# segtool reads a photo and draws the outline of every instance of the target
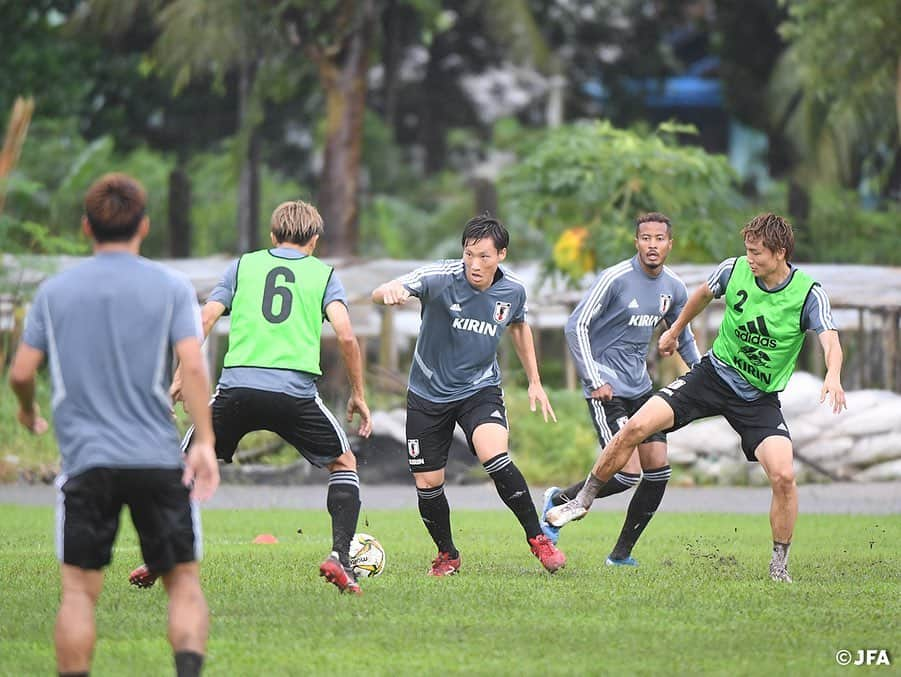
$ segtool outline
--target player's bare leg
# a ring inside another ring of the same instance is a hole
[[[61,582],[62,594],[55,627],[55,643],[58,669],[58,673],[89,673],[96,638],[95,609],[103,584],[103,572],[99,570],[86,570],[71,565],[61,564]]]
[[[665,400],[654,395],[632,416],[626,424],[609,442],[598,458],[582,489],[573,500],[549,511],[546,516],[548,523],[558,527],[585,516],[604,483],[626,464],[637,445],[655,433],[673,426],[674,417],[673,410]]]
[[[179,563],[171,570],[161,576],[169,598],[168,621],[168,638],[174,652],[178,675],[199,675],[201,670],[205,654],[209,628],[209,611],[200,583],[198,562]]]
[[[482,423],[475,428],[472,435],[472,442],[479,460],[483,465],[494,483],[499,496],[520,522],[531,550],[547,570],[552,573],[565,566],[566,559],[564,554],[556,548],[549,538],[542,532],[537,512],[531,498],[528,486],[523,476],[507,452],[508,432],[505,426],[495,423]]]
[[[791,578],[788,572],[788,553],[798,512],[798,498],[794,472],[792,444],[789,438],[777,435],[765,438],[757,447],[755,454],[765,471],[772,487],[772,497],[770,517],[773,539],[773,553],[770,565],[770,575],[773,580],[791,582]]]

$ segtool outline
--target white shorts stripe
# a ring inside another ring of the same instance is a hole
[[[62,563],[64,559],[64,540],[65,518],[65,496],[62,490],[63,486],[68,479],[66,475],[61,473],[56,479],[54,483],[57,491],[56,498],[56,519],[55,544],[57,559]]]
[[[314,398],[316,403],[319,408],[332,425],[339,439],[342,451],[342,453],[350,450],[349,440],[341,425],[332,413],[323,403],[318,395]]]

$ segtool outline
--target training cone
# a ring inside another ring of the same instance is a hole
[[[270,534],[260,534],[255,537],[252,542],[255,544],[273,544],[278,543],[278,539],[274,535]]]

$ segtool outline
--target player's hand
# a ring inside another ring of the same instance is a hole
[[[183,400],[182,387],[182,380],[180,370],[176,368],[169,391],[169,394],[173,404]]]
[[[212,497],[218,487],[220,480],[218,463],[213,444],[192,442],[186,457],[186,464],[182,478],[182,482],[185,486],[192,487],[191,498],[198,501],[205,501]]]
[[[612,385],[608,383],[594,390],[590,394],[590,398],[603,401],[610,401],[613,396],[613,390]]]
[[[49,425],[45,418],[40,416],[40,409],[37,403],[33,403],[31,411],[26,411],[20,408],[17,414],[17,419],[21,425],[35,435],[42,435],[49,429]]]
[[[398,280],[393,280],[386,283],[382,286],[384,305],[403,305],[410,298],[411,294]]]
[[[354,413],[359,413],[361,420],[357,435],[367,438],[371,435],[372,427],[371,413],[363,397],[351,395],[347,404],[347,422],[352,422]]]
[[[834,414],[840,413],[842,409],[847,409],[847,405],[845,393],[838,377],[827,375],[824,381],[819,402],[822,404],[828,398]]]
[[[672,355],[676,352],[678,345],[678,334],[670,329],[668,329],[662,332],[658,340],[658,351],[661,356],[668,357]]]
[[[530,410],[534,413],[537,409],[537,404],[540,403],[545,422],[547,422],[549,414],[554,422],[557,422],[557,418],[549,401],[548,397],[543,388],[540,384],[530,384],[528,388],[528,394],[530,402]]]

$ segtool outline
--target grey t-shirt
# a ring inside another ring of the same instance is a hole
[[[652,386],[646,363],[651,338],[657,324],[662,321],[672,324],[684,308],[688,296],[685,283],[665,265],[657,276],[646,274],[636,256],[603,271],[569,317],[565,331],[568,344],[583,384],[585,396],[609,382],[616,397],[634,398],[651,390]],[[691,328],[687,326],[679,335],[679,353],[689,366],[699,361],[700,357]]]
[[[179,468],[183,463],[177,431],[171,415],[168,389],[171,381],[172,347],[191,335],[203,340],[196,295],[188,280],[156,263],[127,253],[102,253],[45,281],[38,289],[28,315],[23,342],[47,354],[52,386],[52,403],[55,431],[61,455],[63,475],[73,476],[95,467],[136,468]]]
[[[801,330],[811,330],[819,334],[825,331],[836,329],[831,312],[831,306],[828,296],[819,284],[815,282],[802,308]],[[711,350],[707,353],[718,375],[729,384],[732,389],[738,396],[747,401],[752,401],[766,394],[746,381],[738,371],[718,359]],[[708,278],[707,284],[716,299],[724,295],[736,261],[736,256],[722,261]],[[784,282],[775,288],[766,291],[774,292],[784,288],[791,280],[795,267],[789,263],[791,272]],[[755,281],[761,289],[765,289],[756,277]]]
[[[218,388],[232,388],[243,387],[275,392],[280,392],[299,398],[315,398],[318,394],[316,383],[317,376],[306,372],[273,368],[243,367],[230,367],[222,370],[218,384]],[[226,307],[226,315],[230,312],[237,284],[238,259],[234,259],[227,268],[220,283],[214,288],[207,300],[219,302]],[[345,289],[334,271],[329,279],[322,303],[323,316],[327,306],[334,301],[339,301],[347,307],[348,303]],[[268,250],[273,256],[288,259],[302,259],[307,255],[289,247],[278,247]]]
[[[420,268],[399,279],[405,288],[420,299],[422,306],[422,322],[414,353],[408,388],[415,394],[432,402],[449,402],[463,399],[486,387],[500,385],[501,377],[497,359],[497,349],[504,330],[509,324],[526,322],[526,288],[521,280],[502,268],[498,268],[494,283],[484,292],[474,288],[466,279],[462,259],[440,261]]]

